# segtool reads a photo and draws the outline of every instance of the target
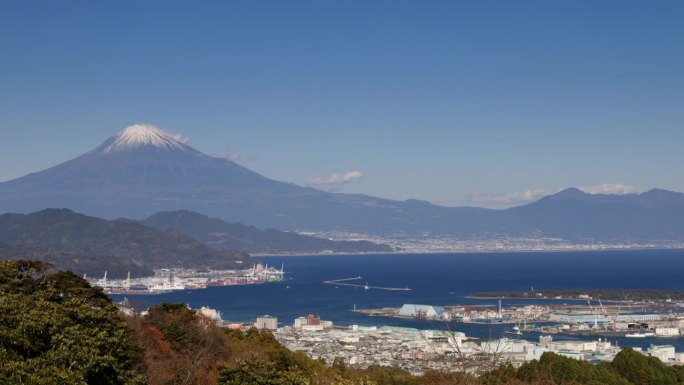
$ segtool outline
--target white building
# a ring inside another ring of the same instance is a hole
[[[656,327],[655,330],[655,334],[656,336],[669,337],[678,337],[680,333],[678,328],[674,327]]]
[[[650,345],[650,346],[646,353],[650,356],[656,357],[665,363],[674,362],[676,358],[675,348],[671,345]]]
[[[276,330],[277,328],[278,321],[277,317],[275,317],[268,315],[263,315],[265,316],[257,317],[257,318],[254,326],[258,329],[263,330]]]

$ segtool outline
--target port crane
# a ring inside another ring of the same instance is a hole
[[[99,286],[103,288],[104,289],[106,289],[107,285],[107,271],[105,270],[103,278],[99,281]]]
[[[592,315],[594,315],[594,328],[597,328],[598,326],[598,311],[594,309],[594,308],[592,305],[590,300],[587,300],[588,305]]]
[[[617,318],[619,314],[620,308],[618,307],[617,311],[611,315],[609,313],[607,308],[603,306],[602,302],[601,302],[600,298],[597,298],[601,309],[604,316],[604,320],[607,322],[609,319],[611,322],[612,327],[611,325],[612,330],[616,330],[616,328]]]

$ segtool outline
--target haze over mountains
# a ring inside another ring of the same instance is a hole
[[[388,236],[447,235],[460,237],[535,236],[557,237],[573,241],[684,241],[684,194],[655,189],[641,194],[611,195],[592,195],[571,188],[524,206],[501,210],[466,207],[444,207],[417,200],[398,201],[357,194],[332,193],[269,179],[226,159],[211,157],[196,150],[174,137],[152,126],[135,125],[127,128],[86,154],[48,169],[0,184],[0,212],[30,212],[51,207],[64,207],[90,215],[112,218],[124,217],[141,219],[162,211],[190,210],[229,222],[240,222],[258,227],[295,231],[346,231]]]

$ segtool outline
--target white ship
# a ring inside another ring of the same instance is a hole
[[[165,292],[179,290],[184,290],[187,288],[181,283],[170,283],[166,281],[163,281],[163,282],[151,285],[148,287],[148,291],[157,293],[160,292]]]
[[[517,325],[515,325],[512,329],[511,331],[505,331],[504,334],[519,336],[520,336],[523,334],[519,326]]]
[[[651,337],[655,336],[655,333],[649,332],[645,333],[629,333],[624,336],[627,338],[640,338]]]

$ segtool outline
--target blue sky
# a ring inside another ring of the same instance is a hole
[[[22,1],[0,3],[0,181],[45,168],[85,152],[132,123],[150,123],[188,137],[192,146],[211,155],[239,158],[238,162],[268,177],[304,185],[312,183],[343,192],[356,192],[397,199],[418,198],[442,204],[499,207],[518,204],[564,187],[623,184],[590,191],[638,191],[655,187],[684,191],[681,167],[684,163],[684,2],[678,1],[389,1],[230,1],[224,2],[142,1]]]

